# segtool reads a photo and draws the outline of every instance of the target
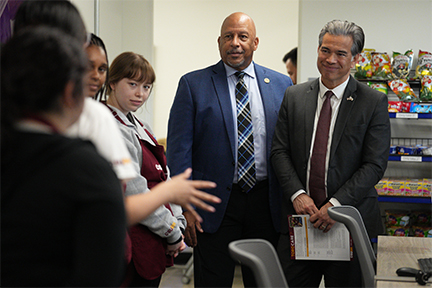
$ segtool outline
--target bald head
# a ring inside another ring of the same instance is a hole
[[[233,68],[240,71],[249,66],[252,61],[254,52],[258,46],[259,40],[256,36],[256,29],[253,20],[246,14],[240,12],[236,12],[228,16],[223,22],[221,28],[221,32],[218,41],[220,55],[224,63]]]

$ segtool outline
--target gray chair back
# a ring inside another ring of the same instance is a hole
[[[363,280],[365,287],[375,287],[375,274],[376,258],[370,241],[362,218],[358,210],[352,206],[343,205],[341,206],[335,206],[328,209],[329,216],[334,220],[342,223],[346,226],[350,233],[354,243],[361,267]]]
[[[231,242],[229,245],[229,250],[231,257],[235,260],[239,261],[244,265],[248,267],[253,271],[258,287],[288,287],[283,271],[276,252],[271,243],[262,239],[245,239]]]

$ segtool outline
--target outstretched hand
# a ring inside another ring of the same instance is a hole
[[[171,193],[171,198],[170,202],[176,204],[181,205],[183,208],[192,213],[196,220],[202,223],[202,219],[192,206],[200,209],[211,212],[215,211],[214,207],[205,203],[204,201],[209,202],[216,203],[220,203],[221,199],[217,197],[204,192],[197,190],[202,189],[216,188],[216,183],[208,181],[188,180],[191,175],[192,169],[188,168],[182,173],[178,175],[171,178],[171,180],[166,182],[167,188]]]

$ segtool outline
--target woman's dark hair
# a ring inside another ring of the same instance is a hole
[[[27,0],[22,3],[18,9],[15,17],[14,28],[14,34],[15,34],[22,29],[28,27],[32,27],[40,25],[44,25],[57,28],[84,43],[88,40],[84,23],[76,7],[70,2],[66,0],[58,0],[48,1],[44,0],[30,1]]]
[[[104,102],[105,100],[106,102],[106,92],[108,84],[109,74],[109,64],[107,67],[106,75],[106,79],[104,84],[100,90],[98,91],[94,97],[95,100]],[[109,63],[108,60],[108,54],[104,43],[101,38],[92,33],[91,32],[90,38],[90,42],[88,47],[92,46],[96,46],[101,48],[104,50],[106,57],[107,64]]]
[[[80,41],[55,28],[43,26],[25,29],[16,34],[1,48],[1,107],[2,143],[4,139],[4,133],[11,129],[15,122],[29,114],[34,114],[45,112],[59,111],[59,101],[67,84],[72,81],[74,87],[73,94],[76,98],[83,97],[83,79],[88,66],[88,60]]]

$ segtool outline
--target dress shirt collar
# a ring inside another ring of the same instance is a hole
[[[325,93],[329,90],[331,90],[334,94],[339,101],[343,96],[345,90],[349,81],[350,77],[348,77],[348,79],[338,86],[333,89],[328,89],[322,82],[320,76],[319,87],[320,87],[319,92],[319,97],[324,98]]]
[[[252,78],[256,78],[256,76],[254,66],[254,62],[252,61],[250,65],[242,71],[250,77]],[[224,63],[225,68],[226,70],[227,78],[228,78],[235,74],[235,73],[239,71],[229,66]]]

